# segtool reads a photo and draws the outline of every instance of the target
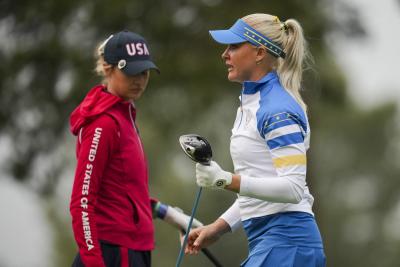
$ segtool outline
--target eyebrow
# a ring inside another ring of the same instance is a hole
[[[244,45],[245,43],[249,43],[247,42],[244,42],[240,43],[228,44],[228,46],[235,46],[240,47]]]

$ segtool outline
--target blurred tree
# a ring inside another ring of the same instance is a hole
[[[210,41],[207,30],[229,27],[238,18],[254,12],[264,12],[278,15],[282,20],[293,17],[299,20],[303,26],[316,63],[314,70],[306,73],[304,96],[310,107],[310,117],[313,133],[308,182],[316,199],[315,210],[325,243],[329,266],[393,266],[400,258],[394,247],[399,247],[399,239],[391,239],[392,246],[382,246],[391,230],[390,219],[399,201],[396,188],[400,172],[392,147],[396,129],[394,105],[388,105],[367,111],[359,110],[348,97],[344,78],[327,46],[326,34],[339,30],[348,36],[361,38],[365,35],[356,10],[343,1],[289,1],[238,1],[210,0],[128,1],[124,0],[108,1],[13,1],[7,0],[0,3],[0,130],[0,140],[6,153],[7,170],[13,177],[32,186],[43,196],[53,198],[63,170],[75,168],[65,158],[74,154],[74,146],[68,132],[68,116],[92,85],[100,81],[92,71],[94,65],[93,54],[95,45],[112,33],[126,28],[140,33],[148,39],[153,56],[162,71],[161,75],[152,74],[148,91],[138,103],[138,122],[150,163],[151,192],[163,201],[180,207],[190,213],[195,191],[193,165],[180,150],[177,140],[179,135],[194,132],[206,136],[212,144],[216,160],[227,169],[232,167],[229,155],[229,136],[238,103],[240,85],[227,83],[226,71],[219,57],[224,48]],[[178,234],[171,233],[171,227],[156,221],[157,249],[153,254],[154,266],[173,266],[179,250]],[[228,236],[211,248],[227,266],[236,266],[246,257],[247,249],[243,231]],[[206,191],[203,196],[197,217],[206,223],[211,222],[228,207],[234,198],[234,194]],[[56,225],[57,251],[65,252],[54,266],[69,266],[68,257],[72,260],[74,243],[59,229],[60,223],[57,213],[50,209],[50,216]],[[201,256],[184,258],[187,266],[208,266],[207,258]],[[333,4],[343,15],[344,20],[334,20],[330,13]],[[68,183],[74,178],[70,174]]]

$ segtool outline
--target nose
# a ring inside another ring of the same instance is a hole
[[[229,55],[229,45],[222,54],[221,57],[223,60],[224,60],[228,59]]]
[[[145,71],[144,71],[131,77],[132,81],[134,82],[145,83],[149,76],[149,71],[147,70]]]

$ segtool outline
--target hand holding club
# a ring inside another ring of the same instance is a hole
[[[205,187],[213,189],[223,189],[226,185],[230,185],[232,182],[232,173],[223,170],[215,161],[211,161],[209,165],[204,165],[197,163],[196,166],[196,181],[198,186]]]

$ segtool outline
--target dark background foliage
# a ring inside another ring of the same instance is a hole
[[[358,108],[348,96],[346,80],[327,44],[326,36],[334,31],[351,38],[365,38],[366,33],[355,9],[342,1],[335,1],[335,7],[343,13],[344,21],[335,21],[330,14],[331,3],[327,1],[227,1],[223,0],[113,1],[57,1],[53,0],[35,1],[20,0],[0,2],[0,21],[2,37],[0,46],[0,137],[7,141],[8,147],[3,171],[34,191],[46,201],[55,199],[62,179],[68,179],[72,185],[73,177],[63,178],[62,173],[75,167],[69,160],[74,155],[74,142],[69,133],[68,116],[90,88],[101,80],[94,73],[94,46],[114,32],[126,29],[143,34],[147,39],[154,58],[161,70],[161,76],[153,73],[147,91],[138,102],[138,122],[150,165],[152,194],[164,202],[178,206],[189,214],[195,195],[194,166],[181,152],[177,140],[181,134],[196,133],[206,136],[212,144],[216,160],[226,169],[232,169],[229,148],[230,131],[238,104],[240,85],[229,83],[226,78],[226,70],[220,58],[223,47],[211,41],[207,30],[230,27],[238,17],[257,12],[278,15],[281,19],[296,18],[303,26],[315,63],[305,73],[304,90],[303,95],[309,107],[312,137],[309,159],[308,183],[315,198],[314,208],[324,241],[329,266],[395,266],[399,261],[399,242],[388,241],[383,226],[398,200],[398,179],[400,172],[395,155],[398,130],[395,125],[396,105],[387,104],[368,110]],[[50,203],[48,214],[55,231],[54,266],[69,266],[75,251],[67,211],[62,217]],[[180,243],[174,229],[162,222],[156,221],[157,248],[153,254],[154,266],[174,266]],[[247,256],[247,246],[243,231],[225,236],[210,249],[228,266],[237,266]],[[211,222],[231,204],[235,196],[227,192],[204,191],[197,217],[205,223]],[[184,258],[186,266],[210,266],[205,256]]]

